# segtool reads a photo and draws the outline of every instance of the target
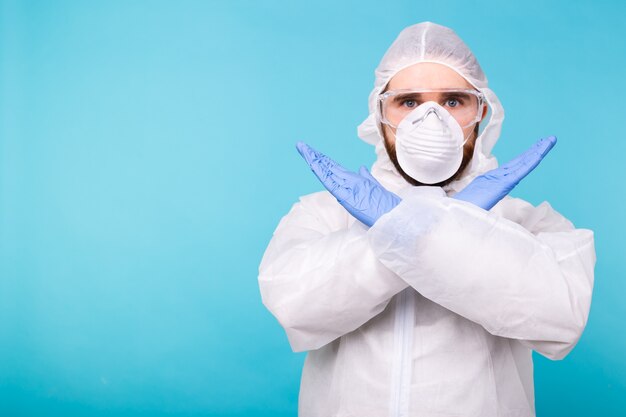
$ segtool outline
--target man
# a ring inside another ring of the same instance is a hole
[[[575,346],[587,322],[593,284],[595,257],[592,231],[576,228],[546,203],[536,207],[506,194],[541,161],[557,140],[553,137],[541,140],[522,155],[499,168],[490,152],[498,137],[504,112],[473,54],[452,30],[430,23],[423,23],[406,28],[387,51],[376,71],[376,83],[370,98],[370,115],[359,128],[359,137],[376,146],[377,158],[371,174],[364,168],[355,174],[301,142],[297,148],[328,191],[304,196],[279,223],[261,264],[259,281],[263,302],[284,327],[294,351],[308,351],[300,387],[299,416],[311,416],[534,416],[532,349],[551,359],[562,359]],[[491,109],[491,115],[479,135],[479,126]]]

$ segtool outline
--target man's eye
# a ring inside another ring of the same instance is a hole
[[[414,100],[404,100],[402,104],[404,106],[408,108],[414,108],[417,106],[417,102]]]
[[[459,100],[455,99],[448,99],[445,104],[449,107],[453,108],[459,106],[460,104]]]

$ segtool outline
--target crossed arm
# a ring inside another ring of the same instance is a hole
[[[507,219],[508,214],[489,212],[466,200],[449,198],[437,193],[434,187],[418,187],[411,195],[396,204],[368,228],[365,222],[357,222],[329,194],[319,193],[302,198],[279,224],[261,265],[259,280],[264,303],[281,322],[295,351],[316,349],[353,330],[381,312],[396,293],[410,286],[435,302],[479,324],[493,334],[522,340],[528,346],[553,359],[561,358],[575,345],[586,323],[593,282],[593,236],[590,231],[574,229],[570,223],[546,205],[534,207],[519,200],[509,199],[493,210],[503,207],[534,221],[522,225]],[[370,220],[377,213],[366,212]]]

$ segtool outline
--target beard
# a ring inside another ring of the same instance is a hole
[[[396,169],[407,182],[414,186],[434,186],[443,187],[458,179],[471,160],[473,155],[475,144],[479,129],[479,125],[477,123],[475,128],[471,135],[470,139],[465,144],[463,150],[463,156],[462,161],[457,171],[449,178],[443,181],[433,184],[426,184],[416,180],[406,173],[401,167],[398,161],[396,152],[395,143],[393,145],[387,138],[386,130],[383,130],[383,137],[386,150],[389,157]]]

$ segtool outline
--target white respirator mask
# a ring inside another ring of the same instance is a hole
[[[467,140],[463,135],[462,127],[447,110],[435,102],[429,101],[418,106],[398,124],[395,135],[395,146],[397,159],[400,166],[410,177],[424,184],[435,184],[446,180],[456,173],[462,163],[463,155],[463,148]]]

